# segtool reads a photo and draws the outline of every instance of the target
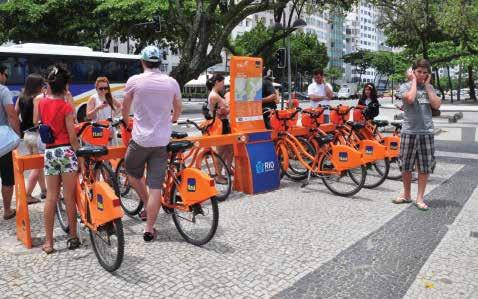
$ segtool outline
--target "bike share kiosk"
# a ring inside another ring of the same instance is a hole
[[[230,118],[231,128],[233,133],[242,133],[248,139],[243,143],[234,144],[235,168],[234,189],[249,194],[253,194],[275,190],[279,187],[280,181],[279,170],[280,168],[271,135],[272,131],[265,129],[262,113],[262,70],[263,64],[261,58],[249,57],[242,57],[232,56],[230,63]]]

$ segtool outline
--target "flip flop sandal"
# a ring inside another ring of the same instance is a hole
[[[417,208],[418,210],[423,211],[428,211],[429,209],[429,208],[426,204],[422,202],[423,203],[419,203],[415,202],[414,204]]]
[[[53,246],[47,245],[43,245],[42,247],[42,251],[46,253],[47,255],[51,254],[55,252],[55,248],[54,250]]]
[[[142,221],[146,221],[147,219],[147,215],[145,210],[144,210],[139,213],[139,217]]]
[[[11,214],[7,215],[4,215],[3,218],[4,220],[8,220],[14,218],[16,215],[16,210],[14,209],[13,208]]]
[[[397,197],[396,199],[392,200],[392,203],[397,204],[412,203],[412,200],[411,199],[407,199],[402,196]]]
[[[28,205],[35,204],[41,202],[40,199],[37,198],[32,196],[27,196],[27,203]]]
[[[81,244],[81,243],[78,237],[72,237],[74,238],[69,238],[67,241],[67,247],[69,250],[73,250],[79,248]]]
[[[156,229],[154,227],[153,229],[153,233],[149,232],[144,232],[143,237],[144,241],[147,242],[151,242],[157,238],[158,233]]]

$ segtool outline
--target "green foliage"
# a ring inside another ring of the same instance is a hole
[[[328,62],[327,50],[325,45],[319,42],[314,34],[297,32],[290,35],[291,43],[291,68],[296,71],[292,73],[302,72],[300,73],[311,73],[316,68],[325,68]],[[274,33],[271,28],[267,28],[260,22],[256,27],[240,36],[232,43],[239,55],[251,56],[263,42],[272,38]],[[264,60],[265,67],[273,70],[275,74],[281,73],[282,69],[277,69],[277,62],[274,57],[274,53],[281,47],[287,47],[283,40],[274,42],[269,51],[259,54]]]
[[[12,41],[15,42],[32,42],[62,44],[90,46],[98,49],[99,43],[99,26],[97,16],[94,12],[97,5],[97,0],[68,1],[62,0],[12,0],[0,6],[0,27],[3,31],[0,35],[0,42]]]
[[[372,62],[372,56],[368,50],[359,50],[359,51],[347,54],[343,56],[344,63],[348,63],[356,67],[358,72],[361,74],[365,74],[366,70],[366,69],[370,67]]]

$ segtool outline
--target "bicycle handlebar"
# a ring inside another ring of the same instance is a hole
[[[303,110],[299,107],[297,107],[295,111],[288,117],[280,117],[278,113],[277,112],[279,110],[274,110],[276,111],[276,118],[281,121],[284,121],[291,120],[301,111]]]

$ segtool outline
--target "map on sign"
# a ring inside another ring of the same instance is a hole
[[[253,101],[262,98],[262,77],[237,77],[235,80],[235,100],[240,102],[243,101]]]

